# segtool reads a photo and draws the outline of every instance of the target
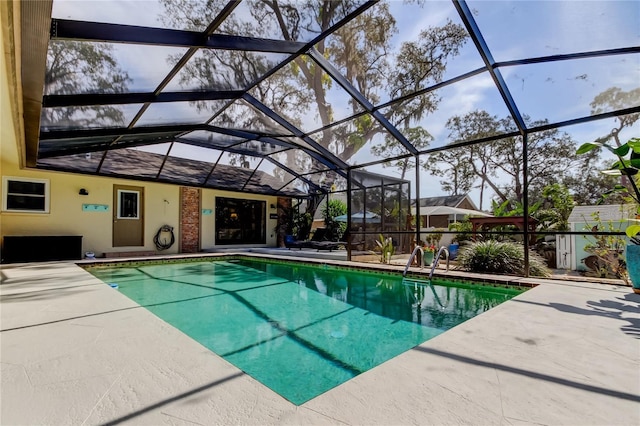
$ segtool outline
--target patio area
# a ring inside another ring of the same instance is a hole
[[[517,278],[513,280],[540,285],[373,369],[297,407],[71,262],[3,265],[1,293],[1,424],[355,424],[534,424],[573,425],[577,424],[638,425],[640,420],[640,297],[628,288],[583,282]],[[340,260],[322,260],[328,263],[343,264]]]

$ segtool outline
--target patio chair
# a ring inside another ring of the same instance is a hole
[[[330,252],[335,249],[337,249],[341,246],[346,246],[347,244],[346,242],[340,241],[310,241],[310,247],[316,249],[318,250],[316,251],[325,250],[329,250]]]
[[[356,241],[354,241],[355,237],[356,236],[352,235],[348,230],[344,233],[343,238],[346,242],[344,243],[345,247],[349,250],[363,250],[365,245],[365,244],[364,240]]]
[[[285,235],[284,244],[288,249],[295,248],[301,249],[304,248],[310,248],[318,250],[316,251],[325,250],[332,251],[342,246],[346,247],[348,243],[345,241],[331,241],[326,239],[326,229],[322,228],[318,228],[314,233],[310,240],[296,240],[294,236],[290,235]]]
[[[327,230],[324,228],[318,228],[314,234],[311,240],[311,247],[316,249],[318,251],[323,250],[327,250],[331,252],[333,250],[338,249],[342,246],[346,246],[348,242],[342,241],[332,241],[327,238]]]
[[[311,242],[306,240],[296,240],[294,236],[292,235],[285,235],[284,243],[287,248],[289,249],[294,248],[302,249],[303,248],[310,248],[311,246]]]

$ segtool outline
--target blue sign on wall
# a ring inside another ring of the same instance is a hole
[[[105,212],[109,211],[109,207],[108,205],[98,204],[84,204],[82,205],[82,209],[83,211],[92,212]]]

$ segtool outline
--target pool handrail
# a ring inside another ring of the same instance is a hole
[[[440,256],[443,251],[446,253],[446,269],[445,273],[449,271],[449,262],[450,262],[448,249],[444,246],[442,246],[438,251],[434,258],[431,270],[429,276],[429,280],[430,282],[432,278],[435,270],[439,262]]]
[[[416,246],[411,255],[403,272],[403,277],[405,277],[409,268],[413,261],[418,251],[420,251],[421,255],[419,263],[419,265],[421,270],[424,266],[424,252],[421,246],[417,245]]]

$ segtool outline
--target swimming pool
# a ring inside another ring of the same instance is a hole
[[[521,293],[524,289],[439,282],[429,285],[402,280],[400,276],[332,267],[315,267],[297,263],[272,262],[241,258],[180,263],[138,264],[110,267],[89,267],[89,271],[104,282],[117,285],[119,291],[293,403],[299,405],[359,374],[364,372]]]

